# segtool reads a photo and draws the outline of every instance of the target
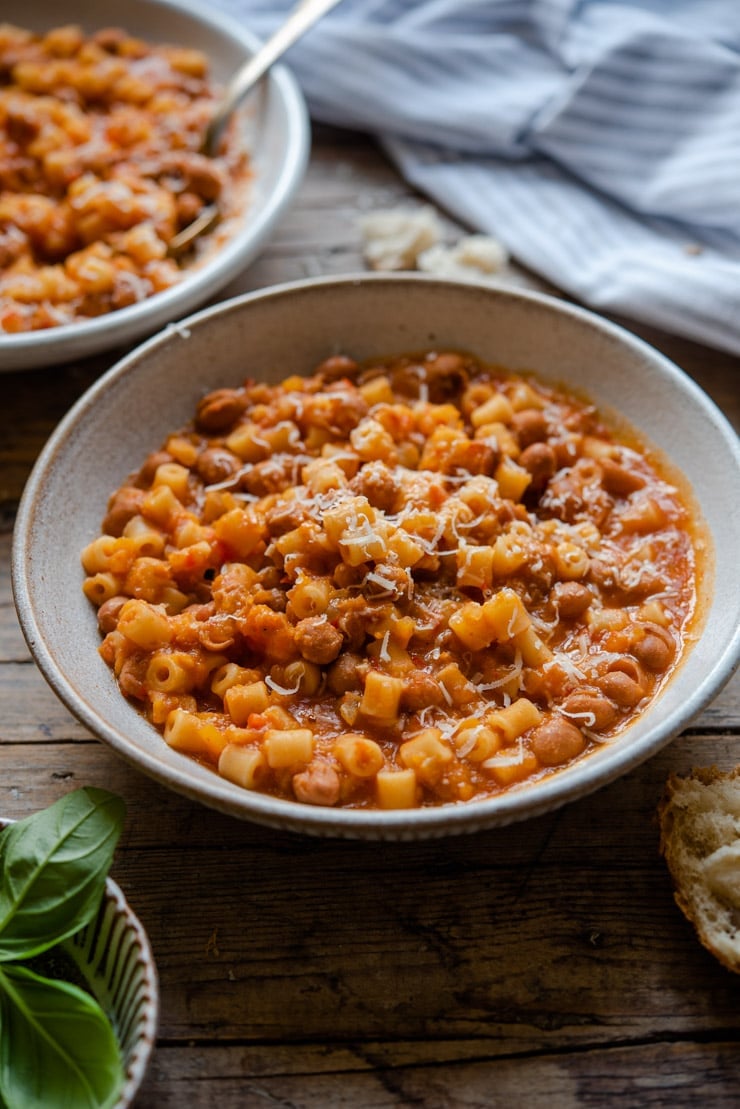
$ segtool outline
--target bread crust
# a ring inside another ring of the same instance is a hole
[[[674,899],[680,909],[693,926],[702,944],[730,971],[740,974],[740,765],[727,772],[713,766],[693,768],[687,776],[670,775],[657,809],[660,832],[660,852],[666,863],[674,886]]]

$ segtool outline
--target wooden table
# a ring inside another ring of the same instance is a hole
[[[23,817],[84,783],[113,789],[126,799],[129,814],[113,870],[150,935],[162,982],[159,1042],[136,1106],[146,1109],[235,1109],[273,1105],[318,1109],[475,1106],[737,1106],[740,1102],[740,978],[722,969],[697,941],[673,902],[669,879],[659,854],[655,807],[668,773],[713,763],[726,768],[738,763],[740,747],[740,681],[731,682],[693,726],[654,759],[596,795],[526,824],[440,842],[385,844],[326,841],[274,832],[224,816],[169,793],[120,761],[67,713],[37,673],[17,625],[11,596],[9,557],[14,514],[25,479],[45,439],[68,407],[113,357],[69,368],[0,375],[0,547],[0,814]],[[313,274],[362,269],[357,216],[362,210],[418,201],[370,141],[351,134],[318,130],[308,178],[264,256],[228,293]],[[738,359],[628,324],[685,367],[740,427],[740,365]]]

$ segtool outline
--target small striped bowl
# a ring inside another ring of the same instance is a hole
[[[124,1072],[124,1083],[119,1096],[112,1109],[124,1109],[131,1105],[142,1080],[155,1044],[159,1007],[158,976],[148,937],[115,881],[109,878],[97,917],[62,945],[75,963],[94,996],[110,1019],[121,1049]]]
[[[155,1044],[159,1011],[158,975],[148,936],[117,883],[108,877],[97,917],[60,945],[76,966],[85,983],[110,1020],[121,1050],[124,1080],[119,1096],[109,1109],[127,1109],[132,1103],[142,1081]],[[0,819],[0,830],[14,821]]]

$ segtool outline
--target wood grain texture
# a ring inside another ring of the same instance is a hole
[[[33,663],[15,617],[9,571],[12,521],[25,480],[44,441],[69,406],[113,359],[113,355],[76,366],[4,375],[0,435],[0,814],[25,816],[84,783],[113,789],[125,799],[129,813],[113,870],[150,935],[161,976],[160,1041],[137,1104],[142,1109],[237,1109],[275,1105],[305,1109],[512,1106],[736,1106],[740,1071],[740,981],[704,951],[673,901],[669,877],[659,856],[655,809],[668,775],[699,765],[734,766],[740,759],[740,680],[736,676],[688,729],[648,762],[592,796],[534,820],[479,834],[416,844],[375,844],[305,838],[240,822],[170,793],[125,763],[81,726],[51,692]],[[357,215],[372,208],[419,203],[370,141],[355,134],[318,130],[306,184],[262,257],[227,293],[321,273],[345,273],[363,268]],[[740,428],[739,360],[628,323],[690,372]],[[515,271],[515,283],[543,287],[531,275]],[[450,240],[462,229],[446,219]]]
[[[507,1109],[519,1103],[529,1109],[578,1106],[638,1106],[642,1109],[672,1109],[676,1106],[734,1109],[737,1105],[738,1053],[735,1041],[713,1044],[651,1042],[621,1045],[610,1049],[588,1048],[576,1053],[551,1052],[491,1059],[486,1041],[397,1044],[403,1062],[391,1062],[386,1044],[368,1043],[329,1052],[320,1045],[301,1045],[287,1053],[268,1045],[252,1049],[236,1047],[214,1052],[195,1045],[185,1050],[163,1046],[156,1055],[142,1095],[142,1102],[166,1109],[209,1109],[216,1097],[220,1109],[260,1109],[271,1105],[289,1109],[358,1109],[398,1109],[411,1106],[420,1109]]]

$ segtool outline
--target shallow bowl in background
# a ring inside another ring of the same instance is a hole
[[[253,175],[243,220],[225,242],[197,266],[185,271],[181,280],[169,288],[135,304],[96,318],[36,331],[16,334],[0,333],[0,371],[38,368],[125,346],[185,315],[213,296],[258,256],[302,181],[308,159],[310,135],[306,106],[296,81],[284,66],[275,66],[249,102],[249,113],[245,112],[245,127]],[[245,59],[255,52],[260,41],[237,22],[204,5],[196,6],[187,0],[128,0],[124,7],[112,0],[65,0],[62,11],[56,0],[4,0],[1,20],[38,32],[64,24],[79,24],[87,32],[118,25],[149,42],[180,45],[200,49],[210,60],[212,77],[223,85]]]

